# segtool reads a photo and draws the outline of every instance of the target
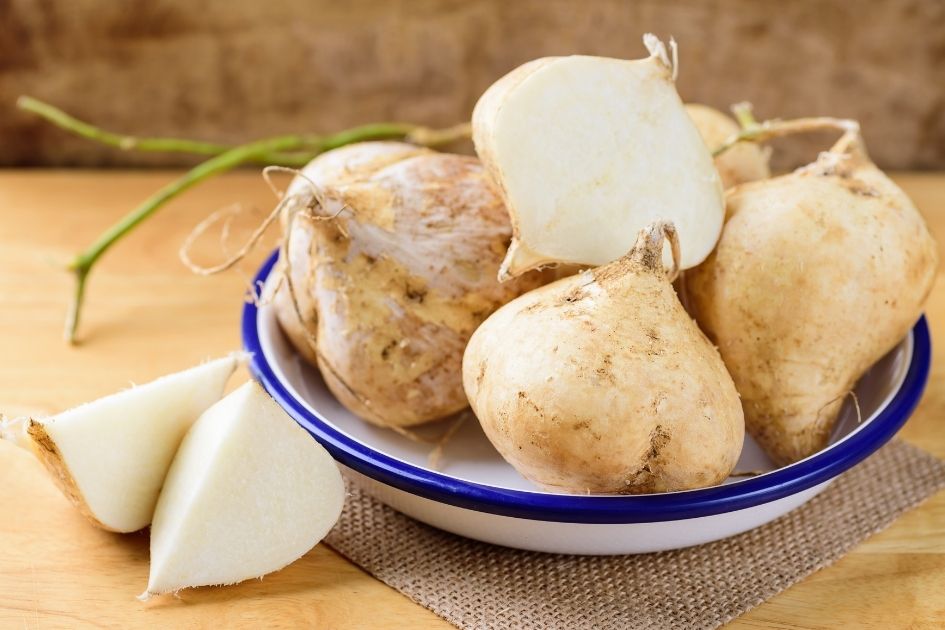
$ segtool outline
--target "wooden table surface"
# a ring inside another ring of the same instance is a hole
[[[246,222],[272,206],[272,196],[255,171],[233,173],[196,188],[164,210],[103,258],[88,290],[81,345],[72,348],[61,341],[61,327],[72,282],[61,266],[104,228],[172,176],[168,172],[79,171],[0,171],[0,410],[8,415],[57,411],[239,347],[238,321],[246,279],[275,241],[275,234],[237,271],[214,277],[195,277],[177,261],[177,248],[191,228],[211,211],[237,200],[247,205]],[[178,599],[163,596],[143,605],[134,598],[146,585],[148,569],[147,533],[121,536],[92,529],[58,492],[28,453],[0,442],[0,628],[79,627],[200,627],[445,628],[449,625],[321,545],[295,564],[262,580],[231,587],[188,590]],[[734,628],[945,627],[945,493],[940,493],[835,564],[782,593],[730,625]],[[936,347],[930,386],[916,413],[900,434],[905,439],[945,459],[945,363],[941,344]],[[924,212],[934,233],[945,239],[945,174],[901,174],[896,178]],[[945,289],[940,278],[927,308],[934,338],[945,339]],[[197,250],[208,258],[220,252],[219,241],[208,240]]]

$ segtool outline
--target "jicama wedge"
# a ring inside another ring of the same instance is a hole
[[[245,384],[206,411],[187,434],[170,469],[154,515],[151,542],[151,567],[148,587],[141,599],[194,586],[231,584],[279,570],[305,554],[323,538],[338,519],[344,502],[344,485],[335,461],[312,437],[286,414],[255,382]]]
[[[219,359],[125,390],[47,418],[24,418],[3,422],[2,435],[29,449],[40,459],[65,495],[97,526],[116,532],[132,532],[147,526],[151,520],[162,484],[179,445],[190,427],[205,410],[222,397],[226,382],[238,364],[238,357],[234,355]]]
[[[672,221],[678,229],[682,269],[692,267],[706,258],[719,238],[724,216],[722,185],[711,156],[674,87],[675,45],[671,46],[673,61],[663,43],[650,34],[643,39],[651,54],[648,58],[634,61],[585,56],[551,57],[528,62],[499,80],[482,95],[473,112],[473,136],[477,153],[502,193],[512,220],[514,236],[499,275],[504,279],[550,263],[600,265],[616,260],[632,248],[639,230],[656,220]]]

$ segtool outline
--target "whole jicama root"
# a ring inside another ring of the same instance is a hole
[[[437,152],[402,143],[374,142],[348,146],[322,155],[308,165],[287,192],[287,236],[282,253],[289,266],[275,302],[280,323],[301,354],[317,365],[334,395],[354,414],[380,426],[407,427],[447,416],[467,407],[461,376],[462,353],[471,334],[491,312],[514,297],[543,283],[543,275],[535,273],[501,285],[496,276],[512,233],[506,209],[476,158]]]
[[[739,184],[770,178],[769,159],[769,150],[754,143],[739,143],[713,159],[722,181],[723,187],[727,189]],[[717,148],[739,132],[739,126],[737,122],[719,110],[700,104],[690,103],[685,105],[686,110],[710,151]]]
[[[912,201],[869,160],[856,127],[850,129],[836,146],[812,164],[785,176],[735,187],[727,193],[727,221],[715,252],[701,265],[686,273],[688,303],[701,328],[716,343],[742,397],[748,431],[776,463],[786,464],[806,457],[825,447],[843,401],[865,370],[896,345],[914,324],[931,289],[937,265],[936,244]]]
[[[673,225],[659,221],[642,230],[631,252],[614,262],[531,291],[500,308],[474,333],[464,355],[463,378],[470,403],[491,443],[523,476],[546,489],[583,493],[644,493],[672,491],[714,485],[724,480],[736,464],[743,444],[744,424],[739,397],[718,353],[683,309],[663,268],[664,233],[670,237],[677,269],[680,255]]]

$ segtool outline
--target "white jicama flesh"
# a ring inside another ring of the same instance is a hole
[[[514,237],[500,271],[502,279],[551,263],[599,265],[616,260],[632,247],[639,230],[657,219],[671,221],[678,227],[683,269],[695,266],[708,256],[718,239],[724,218],[722,186],[711,156],[674,87],[675,66],[661,41],[650,34],[643,38],[652,56],[634,61],[585,56],[553,57],[535,60],[517,68],[490,87],[479,100],[473,114],[473,137],[478,155],[503,194],[512,221]]]
[[[304,555],[324,537],[340,516],[345,494],[343,481],[335,461],[312,437],[286,414],[254,381],[238,388],[203,414],[184,439],[169,472],[155,512],[151,533],[151,564],[148,588],[140,599],[189,587],[232,584],[279,570]]]
[[[7,420],[2,427],[3,436],[32,451],[43,463],[66,496],[97,526],[116,532],[134,532],[150,524],[162,484],[179,445],[190,427],[205,410],[222,397],[226,382],[237,366],[240,357],[233,354],[88,403],[48,418]]]

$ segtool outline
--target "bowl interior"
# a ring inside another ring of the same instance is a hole
[[[470,412],[412,430],[432,443],[417,442],[389,430],[373,426],[350,413],[333,396],[324,383],[318,370],[304,362],[281,332],[272,307],[260,308],[257,321],[259,337],[265,358],[277,376],[297,400],[336,429],[351,438],[383,454],[409,464],[462,480],[499,488],[539,492],[537,488],[524,478],[501,457],[488,440]],[[886,406],[903,383],[912,354],[912,334],[872,367],[858,382],[853,396],[847,397],[831,439],[831,446],[842,441],[871,422],[882,408]],[[736,472],[767,472],[776,469],[751,438],[747,437]],[[443,446],[436,468],[430,466],[429,458],[435,441],[463,415],[465,419],[458,430]],[[733,475],[725,483],[736,483],[747,477]]]

